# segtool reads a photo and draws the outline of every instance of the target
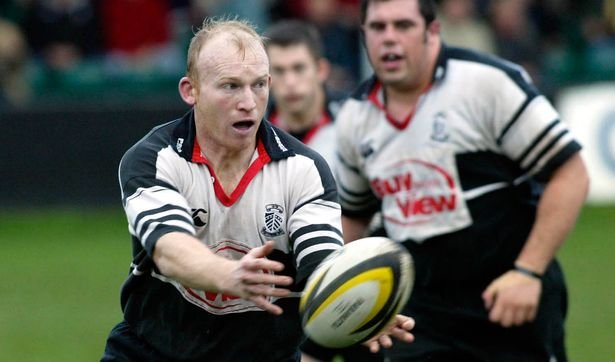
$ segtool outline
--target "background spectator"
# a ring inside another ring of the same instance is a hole
[[[461,46],[489,53],[495,53],[496,48],[495,45],[493,32],[487,23],[479,18],[476,8],[476,4],[474,0],[442,0],[439,7],[440,10],[439,19],[441,23],[441,33],[444,40],[448,45]]]
[[[323,35],[324,55],[331,61],[332,71],[326,85],[333,91],[350,92],[371,70],[360,45],[360,29],[358,23],[359,0],[253,0],[248,7],[241,1],[205,0],[5,0],[0,3],[0,16],[16,24],[23,32],[31,51],[31,58],[26,58],[20,68],[37,101],[50,98],[81,101],[84,95],[114,97],[121,100],[128,94],[167,97],[177,75],[184,72],[185,60],[182,50],[205,16],[222,16],[248,18],[262,33],[271,22],[283,19],[298,18],[313,23]],[[465,46],[501,56],[524,65],[536,83],[549,98],[554,98],[562,87],[599,80],[615,80],[614,60],[615,0],[590,0],[582,2],[567,0],[436,0],[439,5],[443,39],[450,45]]]
[[[489,19],[495,35],[496,47],[497,54],[510,61],[518,63],[524,67],[532,77],[536,83],[538,80],[538,73],[540,61],[539,40],[535,24],[530,21],[529,14],[530,0],[491,0],[488,8]]]
[[[278,20],[292,18],[300,18],[314,25],[322,36],[325,57],[330,61],[332,67],[330,75],[326,83],[331,90],[342,92],[348,92],[355,86],[362,77],[361,70],[362,63],[358,19],[358,1],[354,0],[287,0],[274,2],[270,8],[272,20]]]
[[[29,88],[25,74],[28,52],[27,46],[25,38],[18,27],[13,23],[0,18],[0,109],[11,106],[21,106],[25,104],[28,99],[29,93]]]
[[[245,0],[193,0],[192,5],[193,9],[196,13],[195,24],[201,24],[204,15],[215,16],[227,15],[236,16],[248,20],[256,27],[258,31],[263,31],[269,24],[271,20],[270,13],[270,9],[275,1],[271,0],[250,0],[248,7]]]
[[[175,75],[183,70],[184,65],[178,41],[175,37],[173,23],[172,3],[168,0],[103,0],[100,5],[103,32],[107,55],[107,70],[110,74],[116,71],[121,74],[134,72],[148,74],[153,73]]]
[[[334,90],[343,92],[350,91],[358,82],[360,75],[360,61],[359,54],[361,53],[359,33],[357,28],[346,22],[342,21],[346,17],[340,16],[342,9],[338,0],[303,0],[304,19],[316,26],[322,36],[325,52],[325,57],[331,62],[332,66],[330,77],[327,81],[327,85]]]
[[[35,55],[43,62],[45,66],[53,70],[66,70],[74,67],[86,57],[97,55],[102,50],[98,19],[95,6],[88,0],[33,0],[27,8],[23,24],[29,44]]]

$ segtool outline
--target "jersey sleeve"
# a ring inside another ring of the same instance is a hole
[[[361,149],[356,131],[361,125],[359,115],[363,113],[360,109],[360,102],[350,98],[344,105],[338,114],[335,121],[336,129],[336,139],[337,153],[336,162],[334,167],[336,180],[338,185],[339,196],[343,214],[350,216],[359,216],[368,215],[376,211],[379,206],[379,201],[373,193],[368,180],[362,172],[361,157],[360,153]],[[364,150],[364,152],[369,152],[369,150]]]
[[[559,115],[547,98],[539,93],[533,85],[525,71],[520,68],[513,68],[502,81],[490,80],[491,84],[498,83],[498,90],[493,90],[492,114],[486,115],[494,121],[493,126],[496,144],[506,156],[515,161],[521,168],[526,176],[532,176],[542,179],[548,179],[552,172],[556,169],[581,148],[580,144],[575,140],[568,127],[560,120]]]
[[[316,267],[329,253],[342,247],[343,243],[341,228],[341,214],[335,182],[329,168],[324,160],[319,156],[314,156],[314,162],[309,161],[313,166],[305,167],[295,173],[292,192],[294,203],[294,209],[289,220],[290,240],[297,270],[296,283],[302,285]]]
[[[119,170],[119,179],[123,205],[128,221],[130,234],[139,241],[151,258],[156,241],[163,235],[170,232],[176,231],[195,235],[195,230],[188,205],[185,199],[178,190],[172,171],[172,164],[165,157],[165,151],[170,154],[172,150],[164,149],[157,152],[144,145],[137,145],[127,152],[121,160]]]

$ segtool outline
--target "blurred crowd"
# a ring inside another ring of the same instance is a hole
[[[185,51],[193,31],[198,28],[205,16],[237,16],[248,19],[264,32],[271,23],[284,18],[300,18],[313,22],[322,33],[326,56],[334,66],[328,85],[335,90],[348,92],[370,71],[361,49],[357,0],[3,0],[0,4],[0,107],[23,106],[42,97],[63,97],[67,99],[82,99],[87,96],[97,98],[103,95],[138,95],[167,90],[175,92],[176,83],[185,68]],[[448,45],[459,45],[486,51],[524,65],[543,92],[549,96],[555,95],[560,88],[573,84],[615,79],[615,0],[438,0],[443,38]]]

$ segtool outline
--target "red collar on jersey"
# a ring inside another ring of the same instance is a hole
[[[382,83],[379,81],[377,81],[368,95],[368,98],[374,105],[385,113],[385,116],[391,125],[400,130],[405,129],[411,121],[415,112],[416,108],[416,103],[412,108],[408,115],[404,119],[400,120],[395,119],[387,110],[384,104],[380,100],[378,96],[379,91],[382,89]],[[421,97],[431,89],[433,83],[430,83],[421,94],[417,101],[417,105]],[[383,98],[384,96],[384,89],[383,91]]]
[[[257,145],[258,156],[251,164],[246,172],[242,177],[236,188],[231,192],[230,197],[225,191],[219,183],[211,164],[202,153],[199,144],[195,137],[192,155],[192,162],[204,164],[206,165],[212,177],[213,181],[214,191],[219,201],[224,205],[228,207],[234,204],[242,195],[251,181],[267,163],[269,163],[271,159],[265,148],[263,142],[259,138]]]

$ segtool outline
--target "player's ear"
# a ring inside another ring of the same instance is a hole
[[[428,34],[433,37],[434,36],[438,36],[440,33],[440,29],[441,25],[439,21],[440,20],[434,19],[436,20],[432,20],[430,24],[428,24],[427,29]]]
[[[331,65],[329,61],[324,58],[320,58],[317,62],[318,72],[318,77],[320,81],[324,83],[328,78],[330,74],[331,70]]]
[[[181,78],[178,85],[178,89],[181,97],[184,102],[191,106],[192,106],[196,103],[197,93],[198,95],[198,90],[194,85],[191,79],[185,76]]]

